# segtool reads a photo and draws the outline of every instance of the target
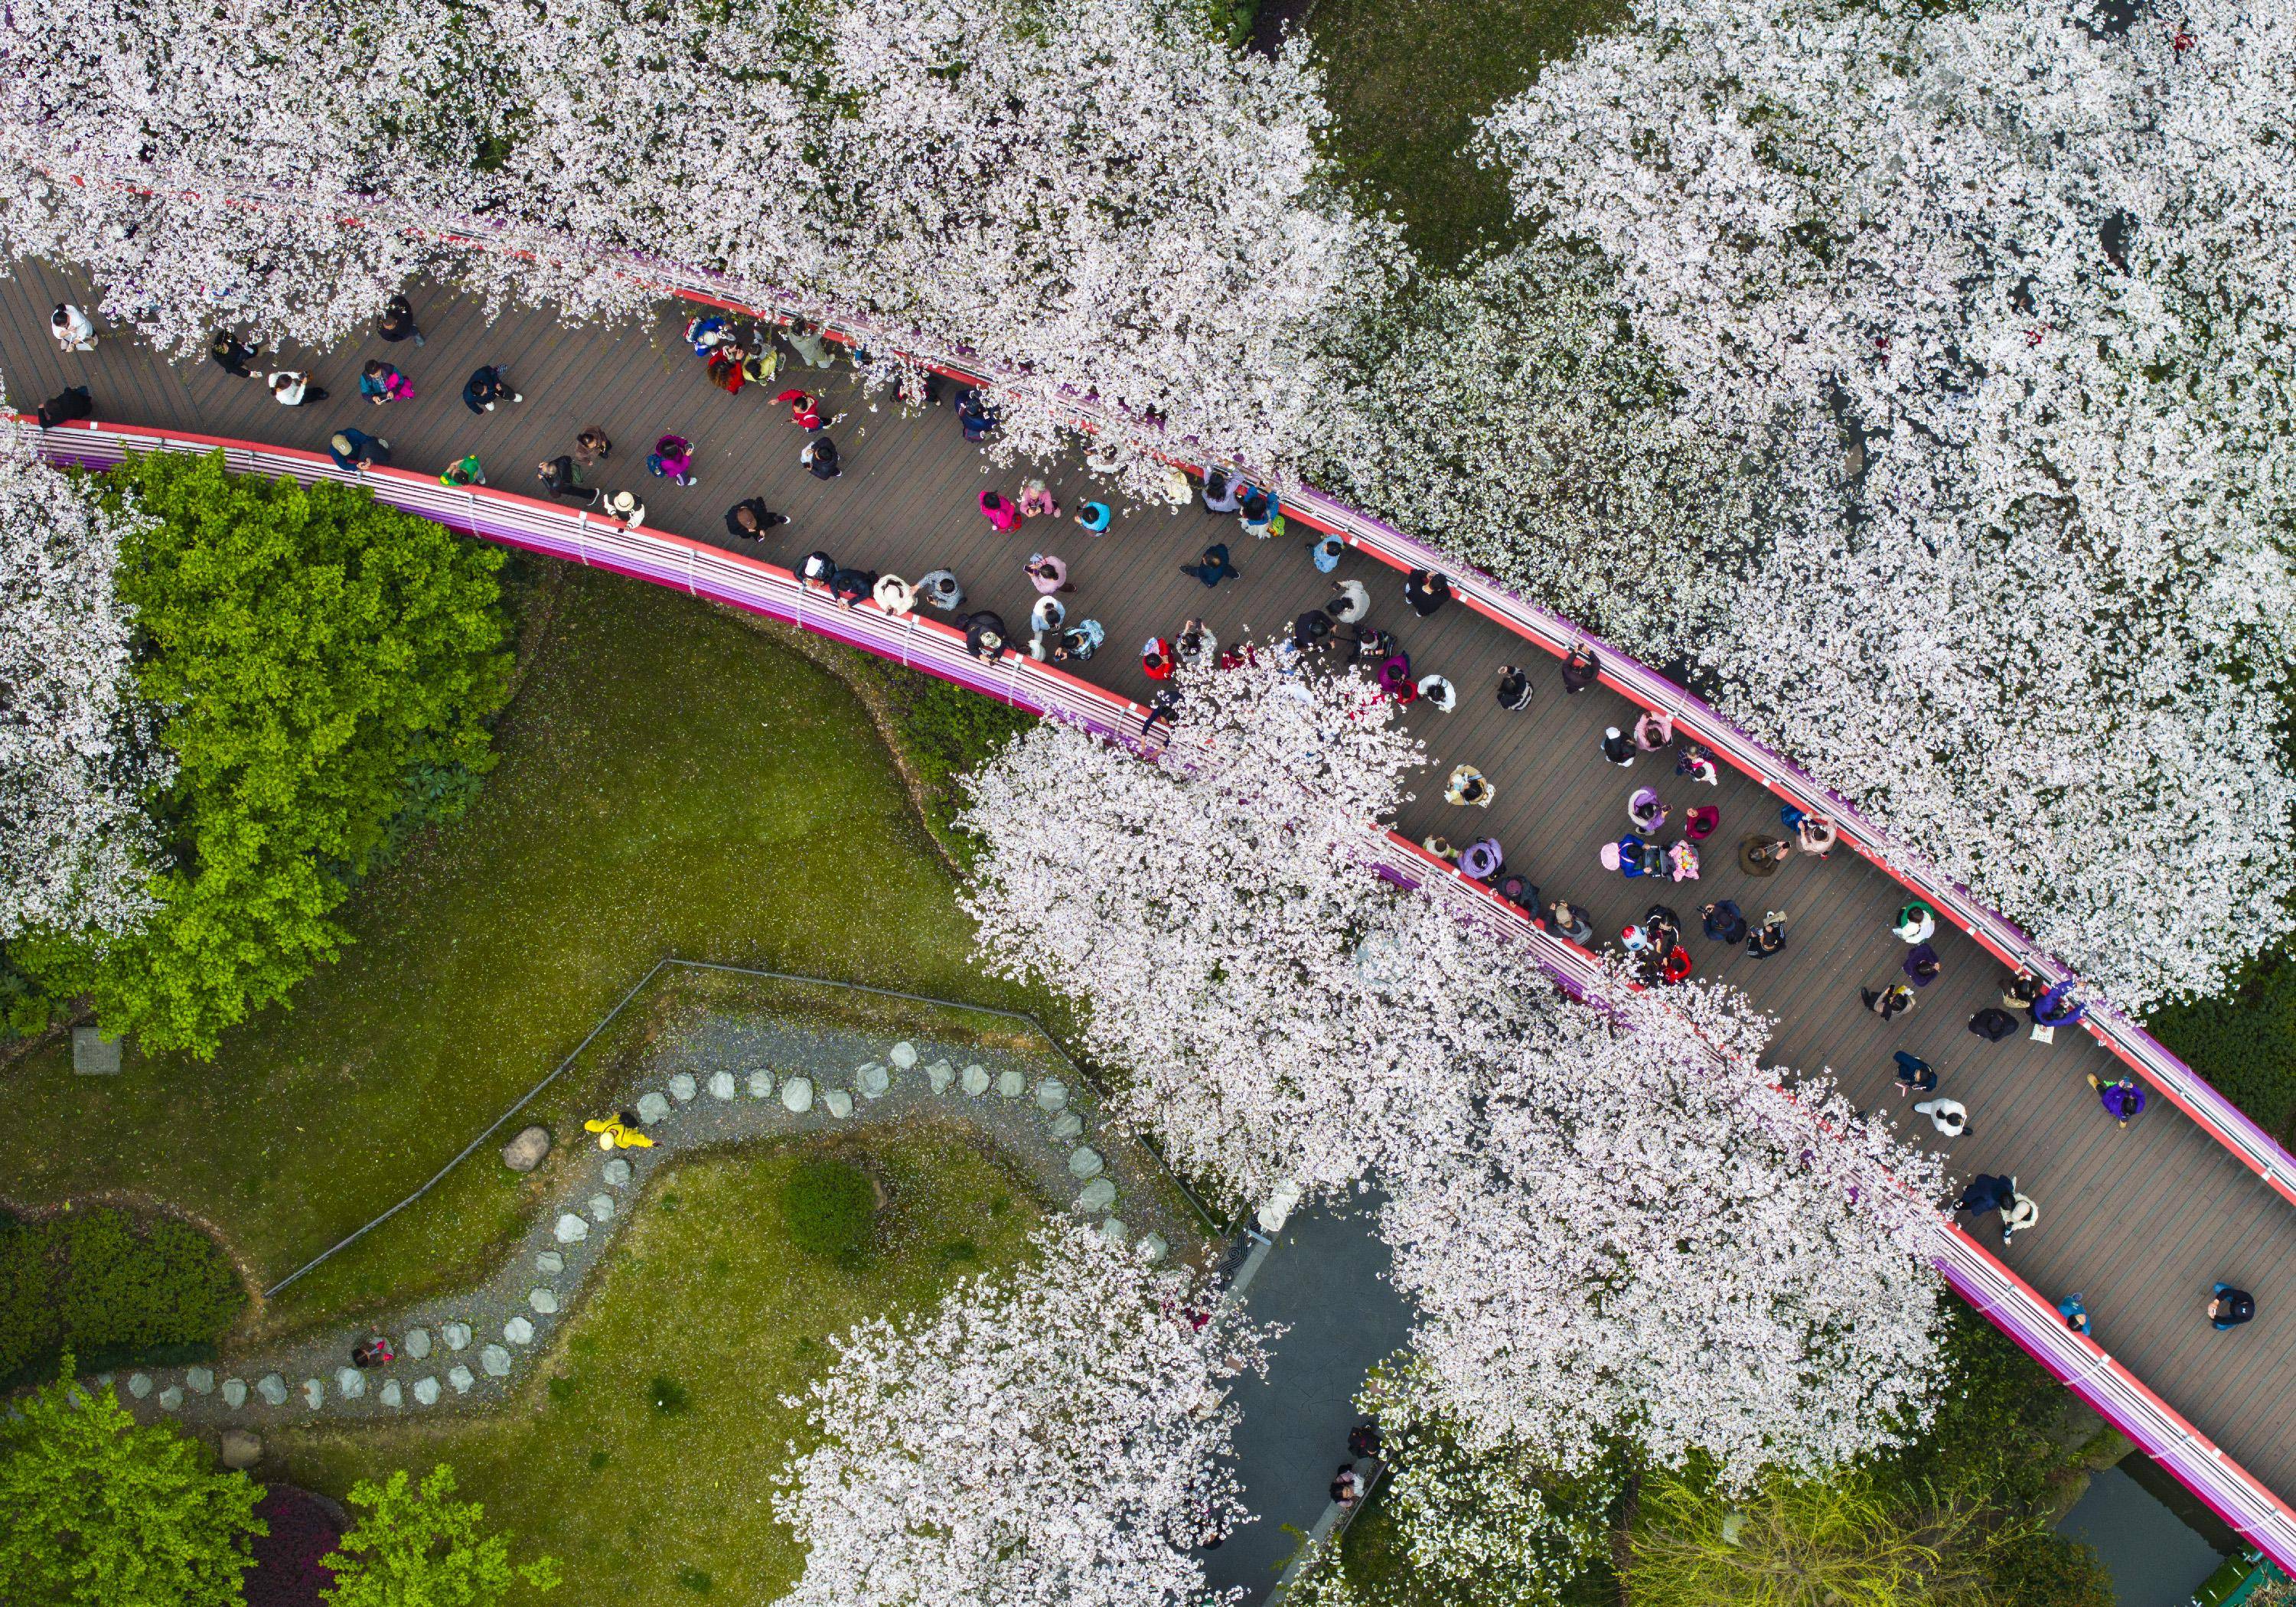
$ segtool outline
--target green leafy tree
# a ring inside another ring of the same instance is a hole
[[[0,1602],[54,1607],[238,1607],[242,1574],[251,1563],[250,1539],[268,1531],[252,1510],[264,1491],[242,1473],[210,1472],[201,1447],[166,1426],[138,1426],[110,1390],[84,1392],[72,1382],[72,1360],[67,1356],[60,1380],[13,1402],[20,1416],[0,1424]]]
[[[332,1607],[498,1607],[521,1580],[537,1593],[554,1589],[560,1581],[556,1563],[547,1555],[521,1565],[511,1562],[507,1536],[482,1534],[483,1507],[478,1503],[455,1500],[455,1480],[451,1466],[442,1462],[414,1487],[403,1469],[381,1483],[361,1480],[350,1491],[348,1501],[365,1513],[340,1542],[340,1549],[321,1560],[336,1575],[333,1588],[322,1592]]]
[[[509,666],[495,550],[375,503],[365,488],[228,474],[219,453],[202,458],[157,454],[133,458],[104,478],[108,493],[156,516],[124,544],[117,585],[139,621],[137,677],[142,693],[167,710],[162,740],[176,759],[176,775],[152,805],[168,862],[151,884],[160,908],[143,931],[102,946],[54,937],[23,944],[19,962],[53,993],[89,995],[107,1031],[135,1033],[146,1049],[212,1054],[220,1032],[337,955],[347,934],[331,916],[355,881],[419,818],[447,818],[467,805],[472,779],[492,766],[488,721],[506,698]]]

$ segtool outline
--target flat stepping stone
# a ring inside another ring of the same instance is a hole
[[[450,1369],[447,1377],[448,1383],[459,1394],[467,1394],[474,1385],[475,1380],[468,1367],[458,1364]]]
[[[606,1161],[603,1171],[603,1180],[611,1186],[619,1188],[627,1185],[631,1179],[632,1172],[630,1163],[626,1160],[618,1157]]]
[[[906,1040],[896,1043],[888,1053],[888,1059],[894,1067],[905,1071],[912,1069],[917,1064],[919,1054],[914,1045]]]
[[[1098,1152],[1087,1146],[1080,1146],[1072,1152],[1068,1159],[1067,1167],[1071,1176],[1081,1181],[1098,1177],[1105,1169],[1104,1160]]]
[[[996,1080],[996,1088],[999,1095],[1007,1099],[1020,1098],[1026,1090],[1027,1085],[1025,1077],[1018,1070],[1008,1069],[999,1073]]]
[[[378,1390],[378,1398],[383,1406],[393,1409],[399,1409],[403,1405],[400,1384],[396,1379],[386,1381]]]
[[[668,1087],[671,1096],[680,1103],[689,1103],[696,1097],[698,1087],[695,1078],[690,1073],[680,1072],[673,1075],[668,1081]]]
[[[660,1122],[669,1115],[670,1106],[668,1099],[658,1091],[649,1091],[640,1096],[636,1109],[642,1126]]]
[[[441,1390],[439,1382],[435,1375],[427,1375],[416,1381],[412,1387],[412,1393],[417,1404],[423,1406],[434,1406],[440,1398]]]
[[[509,1351],[500,1345],[491,1343],[483,1348],[480,1357],[481,1370],[488,1376],[497,1378],[505,1377],[510,1373],[512,1362]]]
[[[814,1087],[810,1078],[802,1075],[791,1077],[783,1083],[781,1093],[781,1102],[791,1113],[802,1114],[810,1110],[814,1096]]]
[[[313,1410],[319,1409],[324,1403],[324,1383],[316,1377],[306,1380],[301,1386],[307,1406]]]
[[[212,1392],[215,1387],[215,1376],[211,1369],[202,1366],[195,1366],[187,1370],[184,1383],[193,1393],[203,1397]]]
[[[1036,1089],[1035,1099],[1038,1108],[1048,1114],[1057,1113],[1066,1107],[1069,1098],[1068,1091],[1064,1084],[1057,1079],[1048,1078],[1039,1081]]]
[[[563,1272],[565,1264],[563,1256],[556,1250],[544,1250],[536,1257],[537,1270],[544,1274],[554,1275]]]
[[[770,1070],[751,1070],[748,1075],[746,1082],[747,1091],[750,1097],[759,1099],[770,1097],[774,1089],[774,1078]]]
[[[1050,1134],[1054,1142],[1066,1142],[1079,1136],[1083,1131],[1083,1121],[1074,1111],[1067,1111],[1055,1117],[1050,1125]]]
[[[172,1412],[180,1409],[184,1400],[184,1390],[180,1385],[171,1385],[160,1390],[157,1398],[158,1405],[164,1410]]]
[[[858,1069],[855,1074],[854,1087],[864,1098],[873,1101],[881,1098],[890,1089],[890,1076],[885,1065],[871,1062]]]
[[[1119,1219],[1112,1216],[1103,1219],[1099,1230],[1103,1237],[1111,1243],[1120,1247],[1128,1242],[1130,1236],[1128,1227]]]
[[[964,1068],[960,1079],[960,1086],[968,1096],[979,1097],[988,1092],[992,1080],[985,1067],[974,1062]]]
[[[545,1316],[555,1314],[560,1308],[555,1292],[546,1287],[536,1287],[530,1291],[528,1298],[529,1306],[537,1314]]]
[[[851,1094],[845,1089],[830,1089],[823,1096],[824,1105],[833,1119],[843,1119],[850,1117],[854,1107]]]
[[[432,1349],[432,1340],[427,1328],[417,1327],[408,1332],[402,1343],[402,1349],[408,1360],[419,1361],[429,1357]]]
[[[338,1394],[346,1400],[358,1399],[365,1396],[366,1389],[365,1377],[357,1368],[346,1365],[336,1370],[335,1380]]]
[[[602,1193],[592,1196],[586,1204],[592,1221],[602,1225],[611,1220],[615,1214],[615,1204],[611,1196]]]
[[[1104,1210],[1115,1202],[1116,1195],[1115,1184],[1105,1177],[1099,1177],[1087,1183],[1076,1199],[1075,1209],[1081,1214],[1093,1214]]]
[[[1143,1260],[1151,1264],[1160,1262],[1169,1252],[1169,1244],[1160,1234],[1151,1232],[1141,1236],[1136,1242],[1136,1252]]]
[[[570,1213],[563,1213],[558,1218],[554,1232],[556,1241],[562,1244],[585,1242],[588,1234],[588,1225],[581,1217]]]
[[[242,1379],[234,1377],[226,1380],[221,1386],[222,1399],[229,1408],[235,1410],[243,1407],[248,1395],[248,1386]]]
[[[737,1090],[735,1079],[732,1072],[722,1070],[712,1074],[707,1086],[712,1097],[721,1101],[731,1101],[735,1097]]]
[[[139,1371],[131,1374],[127,1382],[127,1388],[131,1397],[138,1400],[147,1398],[153,1390],[153,1382],[148,1374]]]
[[[955,1072],[950,1062],[945,1058],[938,1061],[924,1068],[931,1093],[937,1095],[944,1093],[955,1079]]]
[[[504,1328],[504,1338],[512,1343],[525,1347],[532,1342],[535,1332],[533,1325],[529,1319],[521,1316],[514,1316],[506,1322]]]
[[[288,1398],[288,1388],[283,1377],[276,1373],[265,1375],[256,1385],[257,1393],[265,1404],[275,1407],[283,1406]]]
[[[460,1352],[468,1347],[472,1340],[472,1331],[467,1324],[451,1321],[442,1325],[442,1338],[450,1351]]]

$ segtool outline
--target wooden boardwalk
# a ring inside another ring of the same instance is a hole
[[[1992,960],[1956,931],[1935,939],[1946,968],[1911,1014],[1886,1025],[1861,1009],[1858,988],[1896,981],[1906,950],[1889,930],[1902,890],[1847,851],[1756,881],[1735,865],[1737,838],[1777,824],[1775,802],[1726,770],[1718,789],[1690,785],[1659,755],[1621,772],[1597,750],[1605,725],[1627,726],[1635,710],[1607,690],[1565,697],[1551,659],[1457,605],[1423,621],[1406,608],[1395,572],[1350,553],[1337,571],[1372,588],[1372,621],[1398,636],[1418,672],[1440,671],[1459,688],[1457,710],[1411,714],[1433,760],[1400,824],[1411,836],[1497,837],[1513,870],[1586,907],[1606,939],[1658,899],[1682,912],[1700,972],[1737,984],[1779,1019],[1773,1058],[1807,1071],[1830,1067],[1861,1104],[1892,1107],[1924,1143],[1943,1144],[1894,1092],[1890,1052],[1906,1048],[1939,1068],[1943,1093],[1968,1105],[1972,1130],[1948,1145],[1953,1173],[2013,1172],[2040,1209],[2040,1223],[2003,1251],[1994,1222],[1973,1223],[1980,1238],[2048,1299],[2081,1291],[2103,1347],[2251,1471],[2284,1494],[2296,1482],[2296,1212],[2161,1096],[2125,1132],[2103,1114],[2085,1078],[2118,1076],[2120,1066],[2079,1031],[1988,1045],[1964,1028],[2007,979]],[[328,403],[294,410],[208,363],[169,365],[130,340],[107,335],[94,354],[59,356],[45,330],[55,300],[93,301],[84,281],[32,263],[0,289],[0,355],[12,401],[24,409],[70,382],[91,385],[100,418],[318,450],[346,422],[391,440],[396,466],[432,471],[476,451],[495,487],[538,495],[534,466],[595,423],[617,443],[604,485],[637,491],[653,525],[726,545],[724,511],[752,494],[793,516],[760,553],[792,567],[808,550],[911,578],[944,566],[1020,632],[1034,598],[1021,567],[1039,549],[1068,560],[1070,617],[1101,619],[1108,643],[1080,674],[1131,697],[1146,698],[1138,647],[1200,615],[1223,642],[1274,634],[1331,592],[1298,537],[1255,543],[1229,518],[1122,505],[1105,537],[1043,521],[1000,536],[975,509],[980,488],[1015,491],[1024,472],[992,470],[945,407],[914,416],[853,386],[850,368],[783,373],[829,395],[845,476],[818,482],[797,461],[804,437],[757,387],[730,398],[710,388],[677,334],[685,312],[666,306],[652,324],[564,329],[545,313],[517,312],[494,323],[444,290],[415,295],[428,344],[356,342],[332,352],[289,354],[332,391]],[[1710,801],[1723,811],[1699,882],[1627,881],[1599,866],[1599,849],[1627,828],[1626,795],[1648,783],[1676,811]],[[1790,915],[1787,950],[1759,962],[1698,936],[1694,910],[1710,898]],[[666,430],[696,441],[698,486],[683,489],[644,475],[644,454]],[[398,365],[417,387],[416,398],[376,410],[355,395],[358,361],[381,355]],[[504,365],[527,400],[477,418],[459,400],[463,379],[486,361]],[[2215,1333],[2201,1309],[2218,1277],[2255,1291],[2260,1315],[2243,1330]],[[1442,775],[1457,762],[1480,767],[1497,791],[1488,812],[1442,802]],[[1210,541],[1225,540],[1243,576],[1209,591],[1177,568]],[[1491,694],[1502,662],[1523,662],[1538,690],[1528,710],[1505,713]],[[1068,507],[1091,490],[1080,466],[1046,475]]]

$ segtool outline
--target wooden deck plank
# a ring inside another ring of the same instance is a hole
[[[2006,979],[1988,955],[1956,931],[1935,939],[1946,969],[1907,1018],[1885,1025],[1860,1008],[1857,989],[1896,979],[1905,949],[1887,930],[1902,890],[1845,849],[1822,865],[1798,858],[1769,879],[1746,877],[1734,862],[1740,835],[1776,826],[1775,800],[1734,772],[1710,790],[1674,777],[1671,754],[1645,756],[1624,771],[1600,758],[1599,733],[1634,711],[1607,688],[1564,696],[1553,660],[1459,605],[1421,621],[1402,604],[1398,574],[1350,551],[1337,571],[1370,587],[1373,622],[1397,633],[1422,674],[1438,669],[1458,687],[1454,714],[1413,709],[1406,724],[1427,742],[1430,761],[1398,824],[1408,835],[1496,836],[1514,869],[1587,909],[1605,939],[1656,900],[1681,912],[1699,972],[1741,987],[1780,1021],[1772,1054],[1784,1064],[1832,1069],[1861,1107],[1890,1110],[1926,1144],[1943,1144],[1894,1094],[1890,1052],[1906,1046],[1939,1068],[1943,1090],[1970,1106],[1972,1131],[1948,1147],[1956,1181],[1977,1170],[2015,1172],[2044,1216],[2003,1258],[2050,1300],[2078,1288],[2088,1297],[2101,1341],[2165,1398],[2276,1489],[2296,1491],[2296,1214],[2162,1097],[2126,1133],[2104,1118],[2084,1078],[2118,1066],[2082,1032],[1986,1045],[1964,1029]],[[333,352],[287,354],[333,392],[328,404],[293,411],[204,362],[171,365],[118,334],[85,357],[59,355],[45,332],[53,300],[90,301],[82,275],[23,263],[0,293],[0,357],[13,399],[26,407],[71,381],[92,385],[101,417],[316,449],[345,422],[392,439],[398,465],[431,471],[475,449],[496,488],[534,494],[533,465],[595,423],[617,442],[602,483],[638,492],[655,526],[725,545],[724,509],[753,494],[794,519],[757,550],[787,565],[818,546],[847,562],[911,578],[944,565],[1018,632],[1034,600],[1021,560],[1044,546],[1070,564],[1070,619],[1099,618],[1108,638],[1086,678],[1144,701],[1138,646],[1201,614],[1223,642],[1275,634],[1331,593],[1305,554],[1304,532],[1256,543],[1230,519],[1124,504],[1099,539],[1065,521],[997,535],[973,505],[982,486],[1013,491],[1029,470],[986,467],[945,406],[916,414],[857,391],[850,370],[784,365],[782,380],[824,392],[847,470],[837,482],[815,481],[797,463],[802,438],[765,389],[728,398],[709,387],[678,334],[686,313],[667,305],[642,322],[567,330],[545,312],[512,307],[490,324],[475,303],[433,286],[414,294],[428,344],[348,341]],[[1695,883],[1628,881],[1598,867],[1598,851],[1624,830],[1627,793],[1647,783],[1679,810],[1711,801],[1724,815]],[[1789,947],[1760,963],[1707,942],[1696,929],[1697,906],[1719,898],[1791,914]],[[2198,1315],[2210,1280],[2222,1275],[2258,1292],[2259,1316],[2241,1332],[2217,1335]],[[458,400],[463,378],[488,359],[505,365],[527,400],[474,419]],[[355,398],[357,365],[384,355],[415,380],[417,398],[377,411]],[[644,476],[644,455],[665,429],[696,442],[699,486],[680,488]],[[1441,801],[1442,777],[1459,761],[1481,768],[1497,790],[1492,808],[1468,812]],[[1209,591],[1177,570],[1210,540],[1226,540],[1243,577]],[[1508,713],[1491,696],[1499,664],[1523,663],[1537,686],[1529,709]],[[1071,510],[1092,486],[1072,461],[1042,472]]]

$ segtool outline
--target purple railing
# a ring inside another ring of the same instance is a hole
[[[42,432],[42,452],[53,460],[105,469],[134,451],[222,452],[232,471],[366,485],[378,501],[480,537],[618,572],[794,624],[1004,701],[1139,747],[1143,706],[1016,653],[992,664],[973,658],[950,626],[865,603],[847,609],[800,584],[791,571],[696,541],[488,488],[447,488],[423,475],[386,468],[347,471],[322,455],[185,432],[84,422]],[[1849,807],[1672,683],[1560,619],[1345,505],[1311,492],[1296,496],[1290,508],[1391,565],[1444,568],[1466,603],[1559,655],[1585,642],[1603,656],[1605,683],[1644,706],[1664,709],[1702,741],[1790,802],[1834,814],[1846,841],[1954,917],[1996,955],[2058,978],[2067,973],[1957,885],[1931,888],[1915,865]],[[1956,1289],[2278,1564],[2296,1570],[2296,1513],[2089,1339],[2068,1332],[2053,1307],[1945,1218],[1938,1218],[1937,1266]],[[1374,866],[1395,881],[1423,888],[1477,925],[1512,934],[1530,946],[1540,964],[1576,995],[1599,984],[1602,962],[1395,832],[1381,832],[1371,846]],[[2095,1030],[2106,1045],[2151,1075],[2188,1112],[2292,1201],[2296,1162],[2139,1029],[2113,1015]],[[2187,1086],[2156,1073],[2145,1048]]]

